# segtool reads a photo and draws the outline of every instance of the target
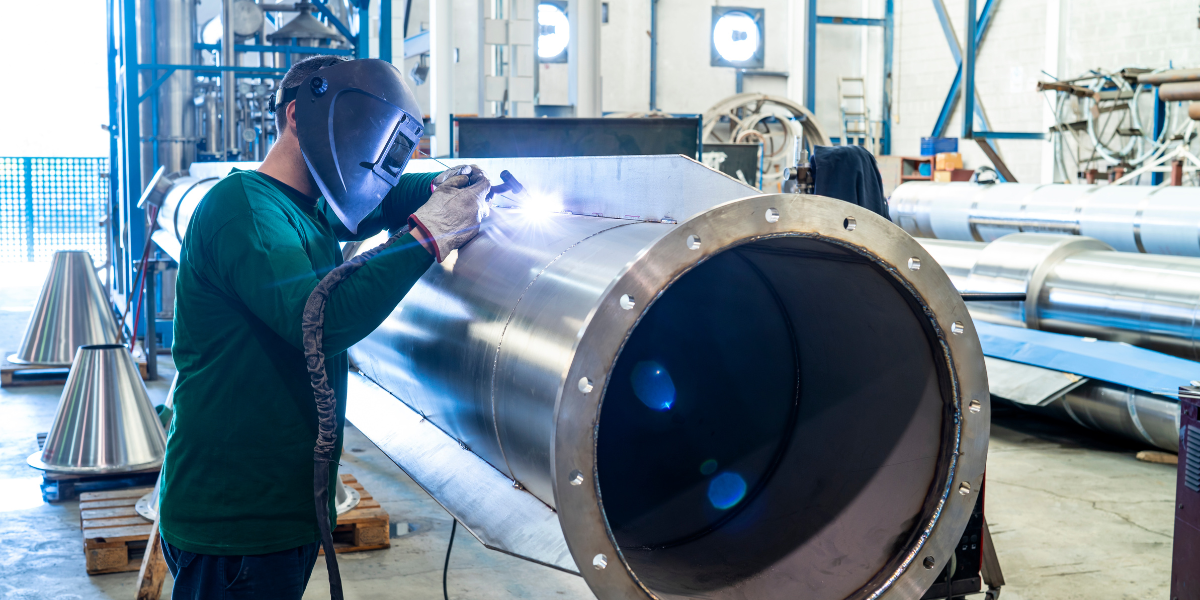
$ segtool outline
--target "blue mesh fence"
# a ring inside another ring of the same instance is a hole
[[[0,157],[0,262],[33,262],[48,261],[56,250],[81,249],[88,250],[98,264],[105,260],[105,231],[102,221],[105,217],[109,194],[107,158]]]

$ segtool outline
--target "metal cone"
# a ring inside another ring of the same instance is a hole
[[[28,325],[20,352],[9,357],[11,363],[70,366],[77,348],[84,345],[113,344],[118,342],[116,325],[105,291],[96,274],[91,255],[85,251],[60,251],[55,253],[51,267]]]
[[[157,518],[158,508],[158,497],[162,479],[161,475],[152,491],[142,496],[135,504],[135,509],[138,514],[148,520],[153,521]],[[338,515],[342,515],[357,506],[360,500],[360,493],[339,481],[335,499],[335,506]]]
[[[30,456],[27,462],[35,468],[56,472],[82,474],[102,474],[150,469],[161,464],[165,451],[166,436],[133,361],[124,346],[114,344],[81,346],[78,350],[62,394],[54,421],[47,435],[43,450]]]

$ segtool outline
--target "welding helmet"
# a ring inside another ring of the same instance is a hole
[[[375,58],[333,62],[317,71],[297,87],[280,89],[274,104],[283,105],[294,95],[297,136],[303,156],[326,201],[350,232],[357,233],[358,224],[381,203],[382,199],[397,183],[422,136],[423,124],[418,103],[399,70],[390,63]]]

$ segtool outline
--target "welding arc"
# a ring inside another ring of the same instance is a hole
[[[343,600],[342,585],[332,538],[329,503],[330,481],[330,465],[337,438],[337,398],[328,381],[323,350],[324,310],[329,297],[335,288],[373,257],[385,250],[410,231],[406,225],[382,244],[350,259],[332,270],[320,281],[308,298],[302,317],[303,346],[318,415],[318,435],[314,450],[314,502],[317,521],[325,554],[332,600]]]

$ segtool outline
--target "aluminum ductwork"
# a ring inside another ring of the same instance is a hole
[[[998,183],[994,184],[910,182],[898,187],[889,199],[891,220],[915,237],[963,241],[989,242],[1015,232],[1063,233],[1093,237],[1122,252],[1191,256],[1200,256],[1200,187],[1161,187],[1126,185],[1091,185]]]
[[[1200,362],[1200,260],[1186,257],[1146,255],[1113,251],[1112,247],[1096,239],[1080,236],[1019,233],[1008,235],[988,244],[937,240],[918,240],[948,273],[959,292],[1027,293],[1027,302],[972,302],[971,314],[977,320],[1133,344]]]
[[[583,576],[599,598],[821,599],[920,598],[950,560],[978,497],[986,455],[991,407],[982,353],[970,316],[947,275],[918,243],[886,220],[851,204],[816,196],[766,195],[682,156],[470,160],[494,177],[507,168],[525,185],[528,197],[500,198],[477,239],[426,274],[378,330],[350,350],[363,375],[351,375],[347,417],[487,547]],[[165,192],[158,236],[177,245],[195,204],[229,165],[197,166]],[[434,161],[412,161],[409,172],[445,169]]]

